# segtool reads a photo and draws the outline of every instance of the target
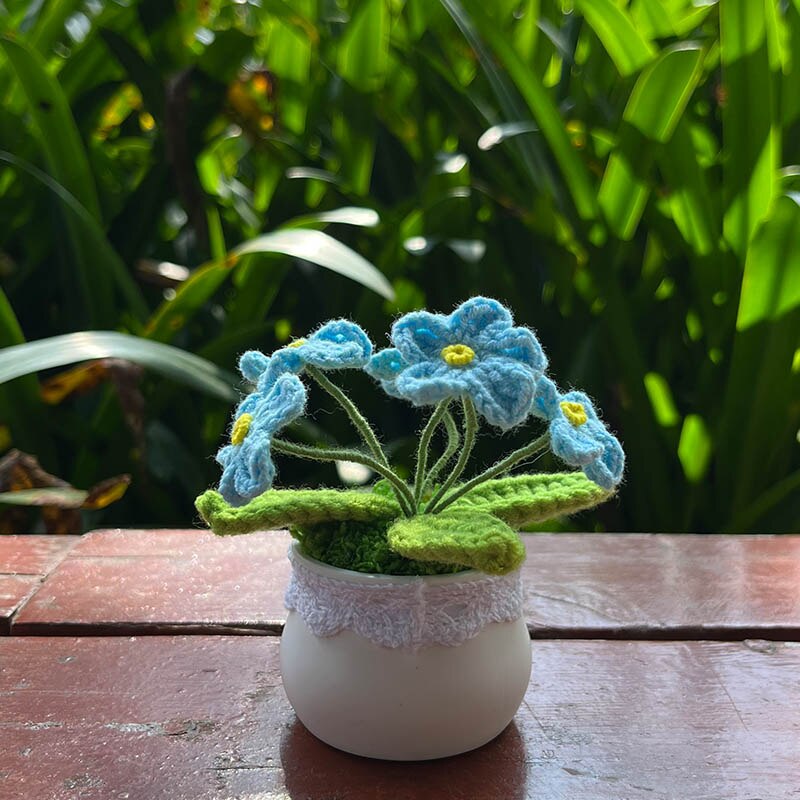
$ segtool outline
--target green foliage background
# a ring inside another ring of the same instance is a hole
[[[212,458],[228,420],[236,355],[250,346],[268,350],[334,316],[354,317],[382,344],[393,314],[422,306],[446,312],[470,294],[485,293],[511,304],[519,321],[537,329],[559,383],[587,389],[626,444],[630,472],[617,500],[595,515],[578,517],[573,526],[646,531],[787,531],[800,524],[800,0],[621,0],[262,0],[255,2],[132,0],[0,2],[0,276],[0,379],[2,441],[37,455],[45,468],[83,487],[121,470],[134,475],[127,497],[87,524],[187,525],[194,517],[192,498],[217,479]],[[49,406],[40,397],[41,370],[107,354],[142,362],[143,408],[126,417],[108,384]],[[374,390],[365,376],[353,376],[348,386],[403,463],[411,460],[417,414]],[[323,407],[294,434],[308,441],[354,440],[346,422]],[[334,470],[281,460],[281,482],[336,485]],[[515,432],[499,439],[485,434],[477,453],[483,464],[531,434]],[[134,337],[76,337],[10,350],[26,341],[90,330],[114,330]]]

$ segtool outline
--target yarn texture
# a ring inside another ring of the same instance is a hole
[[[257,384],[259,392],[267,391],[284,373],[300,374],[308,364],[323,370],[363,368],[372,354],[373,347],[369,338],[360,326],[348,320],[338,319],[326,323],[305,338],[298,339],[267,357],[258,351],[248,351],[240,358],[240,368],[245,378]]]
[[[209,490],[196,499],[196,507],[202,517],[217,535],[234,535],[279,528],[313,525],[325,522],[369,522],[394,519],[400,515],[400,508],[394,497],[352,490],[317,489],[273,489],[260,495],[242,507],[232,507],[219,492]]]
[[[479,413],[491,424],[506,430],[522,422],[529,414],[537,380],[545,370],[548,361],[532,330],[513,326],[512,314],[496,300],[475,296],[464,303],[448,316],[421,311],[407,314],[393,324],[391,338],[394,348],[375,354],[365,370],[378,380],[388,393],[406,399],[417,405],[432,405],[449,398],[470,397]]]
[[[387,539],[387,530],[393,521],[382,520],[374,522],[331,522],[293,527],[290,532],[300,542],[303,555],[332,566],[364,573],[392,575],[426,575],[447,574],[462,571],[466,568],[459,565],[409,559],[398,553],[391,548]]]
[[[479,296],[468,299],[447,315],[416,311],[400,316],[391,327],[390,346],[376,353],[366,332],[354,322],[337,318],[268,355],[253,349],[240,356],[239,369],[253,390],[241,400],[231,421],[227,442],[216,454],[222,473],[217,491],[209,490],[195,500],[200,515],[218,535],[231,535],[287,527],[309,556],[350,570],[389,575],[437,575],[474,569],[488,575],[512,574],[524,560],[525,550],[516,529],[586,509],[608,499],[622,480],[626,460],[619,441],[602,421],[589,396],[579,391],[562,392],[545,372],[549,363],[532,329],[515,325],[511,312],[497,300]],[[345,369],[363,370],[380,383],[386,393],[419,406],[434,406],[419,435],[412,475],[394,463],[373,426],[330,372]],[[368,468],[378,481],[370,489],[271,489],[277,471],[271,454],[328,463],[352,462]],[[305,412],[308,386],[325,392],[347,416],[361,443],[347,446],[312,444],[277,435],[279,431]],[[532,417],[545,421],[514,449],[478,471],[468,469],[482,420],[505,431]],[[530,463],[548,449],[578,472],[508,476],[522,464]]]
[[[501,519],[515,529],[561,516],[573,514],[592,507],[610,498],[612,494],[591,481],[581,472],[564,472],[514,476],[488,481],[480,485],[459,499],[450,507],[454,510],[471,510],[487,512]]]
[[[524,560],[525,550],[519,535],[500,519],[486,512],[470,510],[449,510],[437,515],[423,515],[396,521],[387,532],[387,540],[392,549],[408,558],[424,561],[434,561],[461,565],[480,570],[485,573],[497,575],[506,574],[518,568]]]
[[[244,399],[235,414],[231,432],[231,443],[221,448],[216,455],[217,462],[224,468],[219,486],[219,493],[233,506],[240,506],[270,488],[275,476],[275,467],[270,454],[271,439],[276,432],[303,413],[306,402],[306,390],[301,381],[294,375],[284,375],[265,393],[255,392]]]
[[[349,630],[381,646],[418,648],[433,645],[456,646],[475,636],[489,623],[514,621],[522,615],[523,595],[519,571],[499,577],[466,572],[463,576],[408,577],[399,581],[375,575],[362,582],[319,574],[292,551],[290,557],[293,568],[285,599],[286,608],[298,613],[316,636],[331,637],[343,630]]]
[[[584,392],[572,391],[561,394],[554,383],[546,377],[542,377],[537,381],[536,392],[531,412],[548,420],[551,439],[551,447],[555,455],[569,465],[581,467],[586,475],[599,486],[609,491],[613,489],[620,483],[624,470],[625,459],[624,452],[619,442],[598,417],[591,399]]]

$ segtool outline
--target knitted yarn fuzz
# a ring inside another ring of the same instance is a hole
[[[479,413],[491,424],[505,430],[520,423],[529,415],[537,380],[545,370],[548,361],[532,330],[514,326],[511,312],[494,299],[474,297],[464,303],[448,316],[422,311],[406,314],[393,325],[391,337],[394,347],[374,355],[364,370],[380,381],[386,393],[406,399],[417,405],[432,405],[449,398],[470,397]]]

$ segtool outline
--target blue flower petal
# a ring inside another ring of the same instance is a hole
[[[415,364],[431,360],[440,360],[441,349],[451,344],[458,343],[448,327],[447,320],[444,316],[430,313],[425,311],[407,313],[392,325],[391,338],[392,342],[410,364]]]
[[[491,424],[506,430],[523,421],[528,414],[534,392],[535,380],[525,366],[505,359],[491,358],[477,363],[474,367],[454,368],[443,362],[427,362],[410,366],[397,377],[394,388],[397,394],[417,405],[435,404],[446,398],[471,397],[478,412]]]
[[[275,351],[272,355],[266,368],[259,378],[257,386],[260,393],[266,394],[273,388],[280,377],[287,374],[297,375],[301,373],[305,364],[299,348],[288,347]]]
[[[478,296],[470,299],[461,304],[448,318],[447,325],[456,342],[470,343],[481,336],[486,329],[491,326],[495,333],[513,326],[513,319],[510,311],[497,301],[493,299]]]
[[[508,359],[494,357],[482,360],[474,369],[469,372],[472,388],[471,394],[477,410],[489,423],[505,430],[523,422],[528,416],[535,389],[535,377],[525,365]]]
[[[487,330],[484,334],[478,337],[479,347],[483,353],[501,356],[526,364],[540,376],[547,367],[547,359],[541,346],[535,335],[531,330],[524,328],[510,328],[497,333],[492,329]]]
[[[275,470],[270,451],[272,435],[304,412],[306,399],[306,390],[302,382],[295,375],[285,374],[280,376],[270,390],[264,394],[255,391],[241,403],[236,413],[237,420],[243,413],[251,414],[252,418],[248,432],[243,441],[237,445],[230,444],[220,449],[216,457],[223,469],[218,489],[227,502],[235,506],[241,505],[265,491],[271,486],[275,476]]]
[[[556,455],[570,465],[581,467],[589,479],[608,491],[612,490],[620,483],[624,471],[625,457],[620,443],[599,418],[590,398],[584,392],[572,391],[562,395],[548,378],[541,378],[538,382],[532,413],[550,420],[551,448]],[[575,425],[566,417],[560,405],[564,401],[581,404],[587,417],[583,424]]]
[[[566,463],[572,466],[585,466],[600,457],[603,452],[603,445],[592,435],[593,431],[585,429],[589,423],[576,427],[562,416],[553,420],[550,425],[551,447],[554,453]]]
[[[245,352],[240,358],[239,363],[239,369],[243,377],[248,381],[252,383],[257,383],[261,375],[267,368],[270,358],[256,349]]]
[[[375,379],[385,381],[394,380],[400,372],[408,366],[400,351],[395,348],[386,348],[374,354],[364,368],[365,372]]]
[[[366,364],[373,351],[373,346],[366,333],[357,325],[349,320],[339,319],[330,321],[309,336],[306,342],[297,348],[304,362],[325,369],[360,368]]]
[[[624,472],[625,458],[624,452],[620,443],[613,435],[606,431],[603,452],[600,458],[583,467],[583,471],[590,479],[603,488],[609,491],[613,490],[619,483]]]
[[[469,369],[455,370],[441,359],[437,361],[428,361],[411,365],[397,376],[395,384],[397,394],[417,406],[435,404],[445,399],[471,394],[472,385],[468,377]]]
[[[548,420],[552,420],[561,413],[559,405],[561,398],[560,393],[555,383],[544,375],[538,379],[536,386],[534,399],[531,408],[531,413],[535,416]]]

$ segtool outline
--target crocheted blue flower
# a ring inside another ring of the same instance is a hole
[[[448,316],[423,311],[406,314],[393,325],[391,336],[394,347],[375,354],[366,370],[380,381],[387,392],[418,405],[435,404],[447,398],[469,396],[475,404],[477,411],[491,424],[507,429],[523,421],[529,412],[537,378],[544,372],[547,362],[539,342],[531,330],[513,326],[512,314],[496,300],[477,296],[465,302]]]
[[[239,363],[240,370],[246,379],[257,384],[260,392],[268,391],[280,376],[287,373],[300,374],[307,364],[326,370],[364,367],[371,355],[373,347],[366,333],[356,324],[348,320],[339,319],[327,322],[308,337],[295,340],[289,345],[276,351],[269,357],[258,351],[249,351],[243,354]]]
[[[254,392],[247,396],[238,407],[230,437],[230,444],[220,449],[215,458],[224,469],[218,489],[226,501],[233,506],[240,506],[270,488],[275,476],[275,468],[270,451],[272,437],[276,432],[303,413],[306,401],[306,388],[296,375],[281,375],[266,393]]]
[[[394,348],[387,348],[380,351],[373,356],[364,368],[365,372],[380,382],[381,386],[388,395],[395,397],[401,397],[395,386],[396,379],[403,370],[409,366],[398,349]]]
[[[561,395],[554,383],[546,377],[541,377],[537,383],[535,396],[531,408],[533,414],[548,420],[551,440],[551,448],[558,457],[572,466],[580,466],[589,479],[608,491],[614,490],[622,478],[625,460],[624,452],[619,442],[600,420],[589,397],[583,392],[571,391]]]

